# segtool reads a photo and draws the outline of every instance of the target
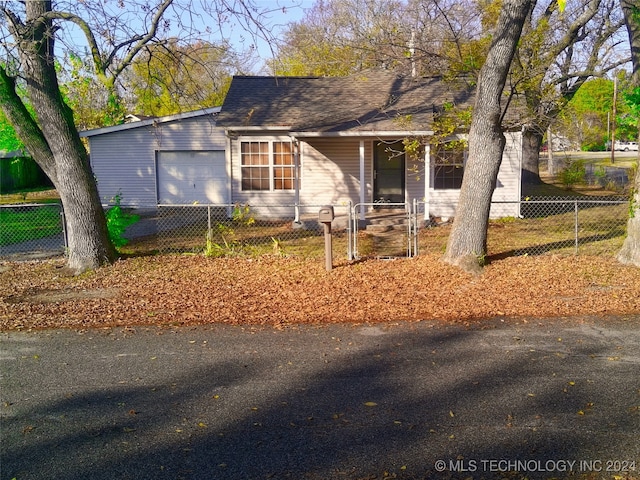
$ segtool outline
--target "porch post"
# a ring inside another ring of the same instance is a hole
[[[293,145],[294,157],[294,222],[298,225],[300,222],[300,177],[300,156],[299,152],[300,146],[300,142],[296,138],[292,136],[291,139]]]
[[[237,136],[233,135],[230,131],[226,131],[226,137],[225,160],[225,165],[227,176],[226,200],[227,204],[227,217],[231,218],[233,209],[232,207],[234,198],[233,189],[233,161],[234,163],[233,150],[235,144],[237,147]],[[240,159],[237,160],[240,164]]]
[[[360,203],[364,204],[366,200],[366,192],[365,169],[365,147],[364,140],[360,140],[359,150],[360,178]],[[365,221],[365,212],[361,205],[360,212],[360,219]]]
[[[424,170],[425,168],[424,177],[425,184],[424,189],[424,200],[425,204],[424,209],[424,221],[428,223],[430,216],[429,218],[430,185],[431,164],[430,159],[430,144],[425,144]]]

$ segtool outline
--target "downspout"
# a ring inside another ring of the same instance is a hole
[[[365,147],[364,140],[360,140],[359,151],[359,157],[360,179],[360,202],[361,206],[360,211],[360,220],[365,220],[365,212],[362,206],[366,201],[365,195],[366,195],[365,169]]]
[[[297,138],[293,136],[290,136],[293,145],[294,159],[294,224],[299,225],[300,223],[300,163],[300,144]]]
[[[238,138],[234,132],[227,130],[226,135],[225,161],[225,165],[227,176],[227,216],[231,218],[233,211],[233,156],[232,151],[233,145],[233,141]]]
[[[425,224],[429,224],[430,216],[429,210],[430,210],[429,204],[430,200],[430,176],[431,172],[430,151],[430,144],[427,143],[425,146],[425,153],[424,162],[425,168],[424,179],[425,183],[424,190],[424,220]]]
[[[232,145],[231,138],[228,131],[226,136],[225,161],[225,166],[227,177],[227,187],[226,198],[227,204],[231,205],[233,201],[232,186],[232,155],[231,151]]]

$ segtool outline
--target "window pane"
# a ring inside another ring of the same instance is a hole
[[[290,142],[274,142],[274,165],[293,165],[294,162],[293,157],[292,146]]]
[[[274,189],[294,189],[294,167],[274,167]]]
[[[456,145],[451,148],[441,145],[433,149],[434,155],[433,159],[434,171],[433,185],[434,189],[460,189],[464,172],[464,150],[462,145]]]
[[[452,166],[443,165],[435,167],[434,182],[434,189],[459,189],[461,188],[464,171],[464,168],[460,166]]]
[[[268,152],[268,142],[241,142],[241,161],[242,165],[269,165]]]
[[[269,173],[269,167],[242,167],[242,190],[270,190]]]

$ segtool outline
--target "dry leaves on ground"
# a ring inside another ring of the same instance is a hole
[[[0,326],[1,330],[64,327],[80,328],[125,325],[189,325],[202,324],[271,325],[382,322],[432,320],[468,322],[497,317],[558,317],[580,315],[632,315],[640,312],[640,269],[621,265],[613,259],[601,257],[569,256],[512,257],[490,263],[479,276],[473,276],[444,263],[436,256],[421,256],[413,259],[377,260],[340,264],[328,273],[322,261],[264,256],[256,258],[208,258],[201,256],[160,255],[127,259],[78,277],[63,276],[62,260],[24,263],[0,263],[0,277],[3,287],[0,297]]]

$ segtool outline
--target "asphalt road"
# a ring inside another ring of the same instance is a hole
[[[80,332],[65,330],[0,334],[1,479],[269,479],[504,478],[507,471],[517,471],[529,478],[611,478],[640,477],[640,317],[607,320],[581,319],[517,322],[490,321],[482,327],[446,326],[431,322],[368,326],[336,326],[275,329],[227,327],[107,329]]]

